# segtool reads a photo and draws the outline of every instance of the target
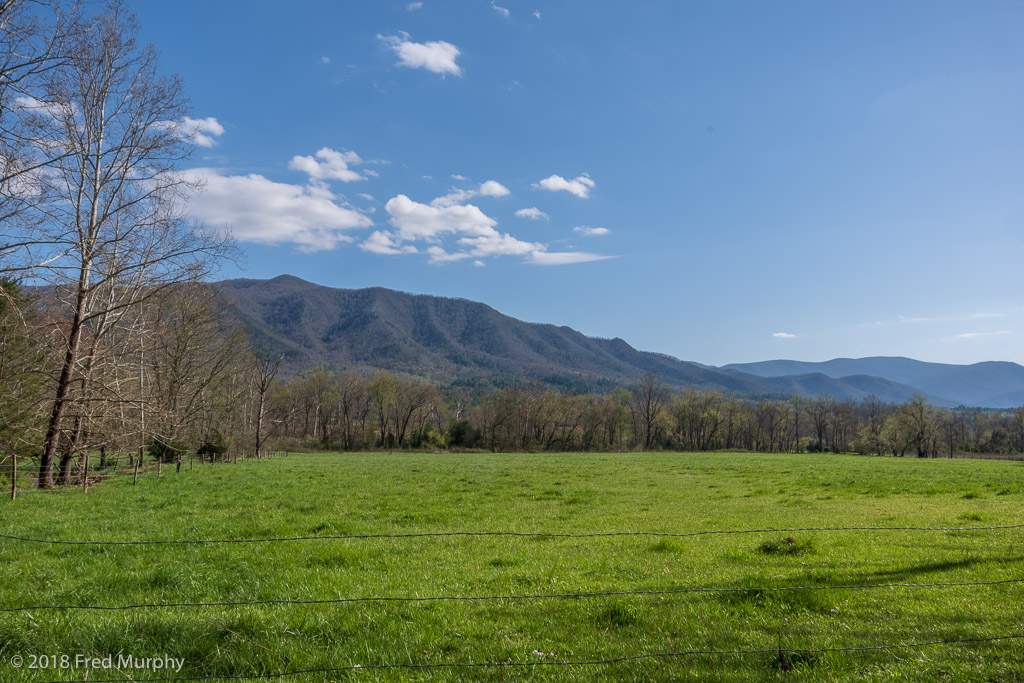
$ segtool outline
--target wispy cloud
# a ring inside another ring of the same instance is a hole
[[[474,197],[478,196],[501,197],[509,195],[511,191],[499,182],[489,179],[474,189],[467,189],[455,188],[447,194],[436,198],[431,203],[432,206],[440,207],[451,206],[462,203]]]
[[[515,217],[526,218],[533,220],[547,220],[550,218],[546,213],[535,207],[530,207],[517,210],[515,213]]]
[[[398,65],[413,68],[423,68],[435,73],[443,75],[450,74],[461,77],[462,71],[455,60],[462,52],[454,45],[444,41],[429,41],[425,43],[412,42],[408,33],[401,32],[396,36],[385,36],[378,33],[377,38],[396,54],[399,58]]]
[[[425,2],[419,1],[409,2],[406,6],[407,11],[413,11],[418,10],[423,8]]]
[[[495,0],[491,0],[490,4],[492,8],[495,12],[504,17],[507,18],[509,17],[511,13],[509,9],[498,5]]]
[[[594,228],[586,226],[580,226],[573,228],[573,231],[579,233],[585,237],[603,236],[611,233],[611,230],[603,227],[598,227]]]
[[[572,264],[604,260],[614,258],[611,256],[582,252],[534,252],[531,256],[531,262],[537,265],[547,266]]]
[[[538,10],[534,10],[532,14],[537,20],[540,20],[542,16],[540,11]]]
[[[572,180],[568,180],[561,176],[557,175],[552,175],[539,181],[534,187],[551,191],[566,191],[580,198],[588,198],[590,191],[595,185],[595,183],[588,174],[584,173]]]
[[[329,65],[330,63],[330,58],[326,56],[322,56],[320,59],[321,63],[325,65]]]
[[[997,330],[999,331],[976,332],[963,333],[952,336],[952,339],[962,340],[966,340],[992,336],[1005,335],[1012,334],[1012,331],[1008,330]]]
[[[798,337],[798,335],[786,332],[777,332],[772,334],[772,337],[780,339],[793,339]]]

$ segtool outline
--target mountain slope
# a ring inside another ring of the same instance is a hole
[[[290,375],[320,364],[340,369],[368,370],[380,368],[426,378],[434,382],[492,386],[525,379],[538,379],[557,386],[602,391],[634,382],[648,371],[674,387],[712,389],[755,396],[827,393],[840,399],[860,399],[872,393],[887,401],[904,401],[916,391],[914,387],[878,377],[832,378],[821,372],[789,377],[762,377],[735,370],[725,371],[637,350],[622,339],[592,339],[570,328],[523,322],[504,315],[484,304],[465,300],[408,294],[381,288],[350,290],[322,287],[288,275],[269,280],[228,280],[215,285],[247,328],[253,343],[271,353],[285,353],[284,371]]]
[[[815,372],[834,378],[848,380],[850,375],[869,375],[916,387],[924,394],[953,404],[995,408],[1019,406],[1024,398],[1024,367],[1011,362],[984,362],[971,365],[958,365],[926,362],[900,357],[870,357],[858,359],[841,358],[818,363],[783,360],[724,365],[721,370],[742,372],[766,378],[799,375]]]

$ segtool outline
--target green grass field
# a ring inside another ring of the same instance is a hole
[[[793,650],[872,646],[1024,635],[1024,582],[985,586],[852,588],[771,592],[755,588],[1024,580],[1024,529],[989,531],[829,531],[662,537],[451,537],[306,541],[251,544],[116,546],[41,545],[0,539],[0,608],[40,605],[92,605],[369,597],[485,596],[695,588],[746,588],[737,592],[518,599],[139,609],[124,611],[28,611],[0,613],[0,681],[85,680],[86,670],[15,670],[11,657],[136,655],[184,658],[181,676],[241,676],[361,665],[364,669],[295,675],[283,681],[398,680],[808,680],[1024,681],[1024,640],[948,644],[879,651],[807,653]],[[991,526],[1024,524],[1024,463],[815,455],[711,454],[595,454],[533,455],[325,454],[203,466],[175,475],[115,478],[81,490],[26,494],[15,502],[0,500],[0,534],[63,540],[207,539],[467,531],[574,533],[637,531],[679,534],[707,530],[840,526]],[[573,662],[699,650],[778,650],[785,653],[688,655],[570,666],[510,666],[517,663]],[[504,663],[501,667],[372,670],[374,664]],[[149,679],[171,674],[93,669],[86,680]]]

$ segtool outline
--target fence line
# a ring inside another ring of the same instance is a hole
[[[389,596],[324,599],[273,599],[250,601],[231,601],[184,603],[145,603],[115,606],[73,605],[46,605],[28,606],[0,609],[0,613],[32,611],[122,611],[155,608],[194,608],[281,605],[326,605],[365,602],[470,602],[510,600],[565,599],[581,599],[616,596],[650,596],[704,593],[745,593],[895,588],[941,588],[1003,585],[1024,582],[1024,577],[991,581],[917,583],[851,584],[821,586],[747,587],[692,587],[672,589],[648,589],[542,594],[518,594],[475,596]]]
[[[256,538],[250,539],[182,539],[119,541],[73,541],[42,539],[0,534],[0,539],[39,544],[111,546],[229,544],[339,540],[394,539],[461,537],[561,538],[572,539],[612,537],[641,537],[686,538],[711,535],[730,535],[774,533],[871,531],[891,532],[930,531],[954,532],[1012,530],[1024,528],[1024,524],[962,527],[874,527],[870,526],[773,528],[718,530],[704,530],[684,533],[635,531],[580,533],[477,531],[421,532],[398,534],[362,534]]]
[[[781,648],[721,650],[694,650],[639,654],[605,659],[562,661],[547,661],[438,663],[356,664],[338,667],[298,670],[268,674],[216,675],[185,677],[168,677],[143,679],[138,683],[165,681],[248,680],[277,679],[299,675],[337,673],[344,671],[402,669],[530,668],[531,667],[607,665],[653,659],[661,659],[696,656],[776,654],[781,658],[787,653],[867,652],[919,648],[954,644],[971,644],[1024,639],[1024,635],[1014,635],[938,640],[868,646],[821,648]],[[137,679],[96,679],[93,683],[132,683]],[[61,683],[61,681],[48,681],[44,683]]]

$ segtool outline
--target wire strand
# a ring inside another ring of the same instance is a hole
[[[368,602],[406,602],[530,600],[541,599],[580,599],[615,596],[648,596],[705,593],[742,593],[894,588],[939,588],[1001,585],[1024,582],[1024,577],[992,581],[958,582],[858,584],[819,586],[757,587],[693,587],[661,590],[651,589],[565,593],[471,596],[390,596],[325,599],[273,599],[250,601],[229,601],[182,603],[145,603],[115,606],[71,605],[50,605],[28,606],[0,609],[0,613],[32,611],[74,610],[83,611],[122,611],[155,608],[196,608],[275,605],[323,605]]]
[[[316,536],[274,537],[246,539],[178,539],[122,541],[75,541],[40,539],[12,535],[0,534],[0,538],[22,542],[43,544],[80,546],[85,545],[112,546],[231,544],[341,540],[396,539],[462,537],[564,538],[571,539],[610,537],[645,537],[684,538],[711,535],[729,535],[767,533],[874,531],[890,532],[911,531],[932,531],[955,532],[1008,530],[1024,528],[1024,524],[999,526],[971,527],[882,527],[859,526],[839,527],[807,527],[719,530],[705,530],[685,533],[628,531],[618,532],[577,533],[480,531],[424,532],[397,534],[360,534]]]

